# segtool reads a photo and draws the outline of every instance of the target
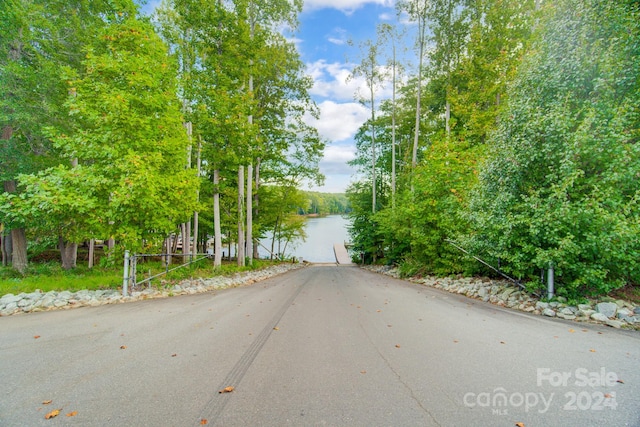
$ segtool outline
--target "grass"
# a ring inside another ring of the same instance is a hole
[[[123,270],[122,266],[106,268],[101,266],[90,269],[83,265],[79,265],[75,269],[66,271],[61,268],[58,262],[45,262],[43,263],[32,263],[26,272],[22,274],[8,267],[0,267],[0,295],[9,294],[29,293],[38,290],[43,292],[68,290],[73,292],[80,290],[117,289],[121,287],[123,279]],[[239,267],[233,263],[225,263],[215,271],[210,260],[203,260],[196,263],[161,276],[152,281],[152,286],[160,286],[161,280],[172,284],[188,278],[207,278],[222,275],[228,275],[238,272],[260,269],[275,264],[267,260],[253,260],[252,267]],[[159,261],[138,263],[137,281],[147,278],[150,269],[152,275],[157,274],[165,270]],[[180,264],[174,263],[171,268],[178,266]]]

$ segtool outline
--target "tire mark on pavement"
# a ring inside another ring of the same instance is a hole
[[[215,393],[202,410],[201,415],[198,420],[207,419],[210,425],[216,425],[218,419],[225,407],[231,397],[232,393],[225,393],[219,394],[218,391],[230,386],[237,387],[253,362],[267,341],[276,326],[308,282],[308,278],[304,283],[300,284],[267,324],[245,352],[218,387]]]

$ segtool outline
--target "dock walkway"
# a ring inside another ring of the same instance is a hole
[[[352,265],[352,262],[350,257],[344,244],[340,243],[336,243],[335,245],[334,243],[334,251],[336,259],[336,262],[341,265]]]

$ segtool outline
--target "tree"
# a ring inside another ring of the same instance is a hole
[[[38,208],[38,215],[54,220],[64,241],[75,243],[96,235],[114,236],[124,247],[134,250],[142,249],[143,240],[153,241],[166,235],[195,208],[197,184],[194,173],[184,168],[188,142],[183,128],[179,102],[175,90],[175,66],[168,56],[166,47],[149,25],[129,17],[121,23],[112,24],[99,34],[92,46],[87,49],[80,73],[68,68],[65,78],[68,82],[70,95],[66,105],[74,121],[69,133],[55,127],[49,129],[53,141],[64,156],[77,160],[78,167],[63,165],[47,169],[38,176],[21,176],[20,180],[28,191],[18,200],[14,197],[9,199],[26,218]]]
[[[552,262],[559,277],[557,289],[560,294],[573,297],[605,293],[630,281],[636,283],[640,278],[637,256],[640,252],[637,236],[640,213],[637,202],[640,196],[636,176],[640,163],[638,148],[640,68],[640,18],[637,4],[583,0],[578,2],[562,1],[543,7],[544,17],[537,28],[539,34],[510,88],[508,107],[492,140],[493,152],[481,176],[480,185],[472,200],[471,215],[478,233],[472,239],[478,249],[506,262],[505,271],[531,278]]]
[[[418,64],[416,84],[416,96],[415,119],[414,135],[411,162],[412,168],[417,167],[417,160],[420,130],[421,108],[421,102],[423,75],[423,64],[427,39],[427,30],[428,10],[429,4],[428,0],[405,0],[398,3],[398,9],[399,13],[406,13],[411,21],[417,23],[416,41],[416,45],[418,56]]]
[[[380,41],[375,41],[367,40],[361,44],[361,63],[353,69],[349,78],[350,79],[361,76],[364,78],[368,91],[368,97],[358,93],[356,95],[360,102],[369,105],[371,113],[370,125],[371,145],[371,168],[372,190],[372,212],[375,213],[377,205],[376,200],[376,189],[377,185],[376,178],[376,135],[375,131],[376,111],[376,91],[382,84],[386,77],[386,72],[378,63],[378,58],[380,45]]]
[[[70,125],[69,117],[64,113],[63,104],[67,96],[68,87],[59,77],[63,66],[78,70],[82,58],[83,46],[89,42],[98,31],[110,22],[136,13],[136,6],[128,0],[84,2],[80,1],[39,1],[17,1],[11,0],[0,10],[0,53],[2,72],[0,76],[0,126],[2,130],[2,178],[5,183],[5,191],[11,192],[22,191],[15,181],[19,174],[30,174],[60,163],[60,158],[44,129],[48,126],[55,126],[61,129],[68,129]],[[26,266],[26,245],[25,224],[20,222],[19,216],[13,216],[11,227],[16,238],[13,246],[16,257],[13,266],[22,271]]]

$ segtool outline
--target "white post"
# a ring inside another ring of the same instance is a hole
[[[122,293],[123,297],[126,297],[128,293],[129,271],[130,252],[127,250],[125,250],[124,259],[124,267],[123,278]]]

